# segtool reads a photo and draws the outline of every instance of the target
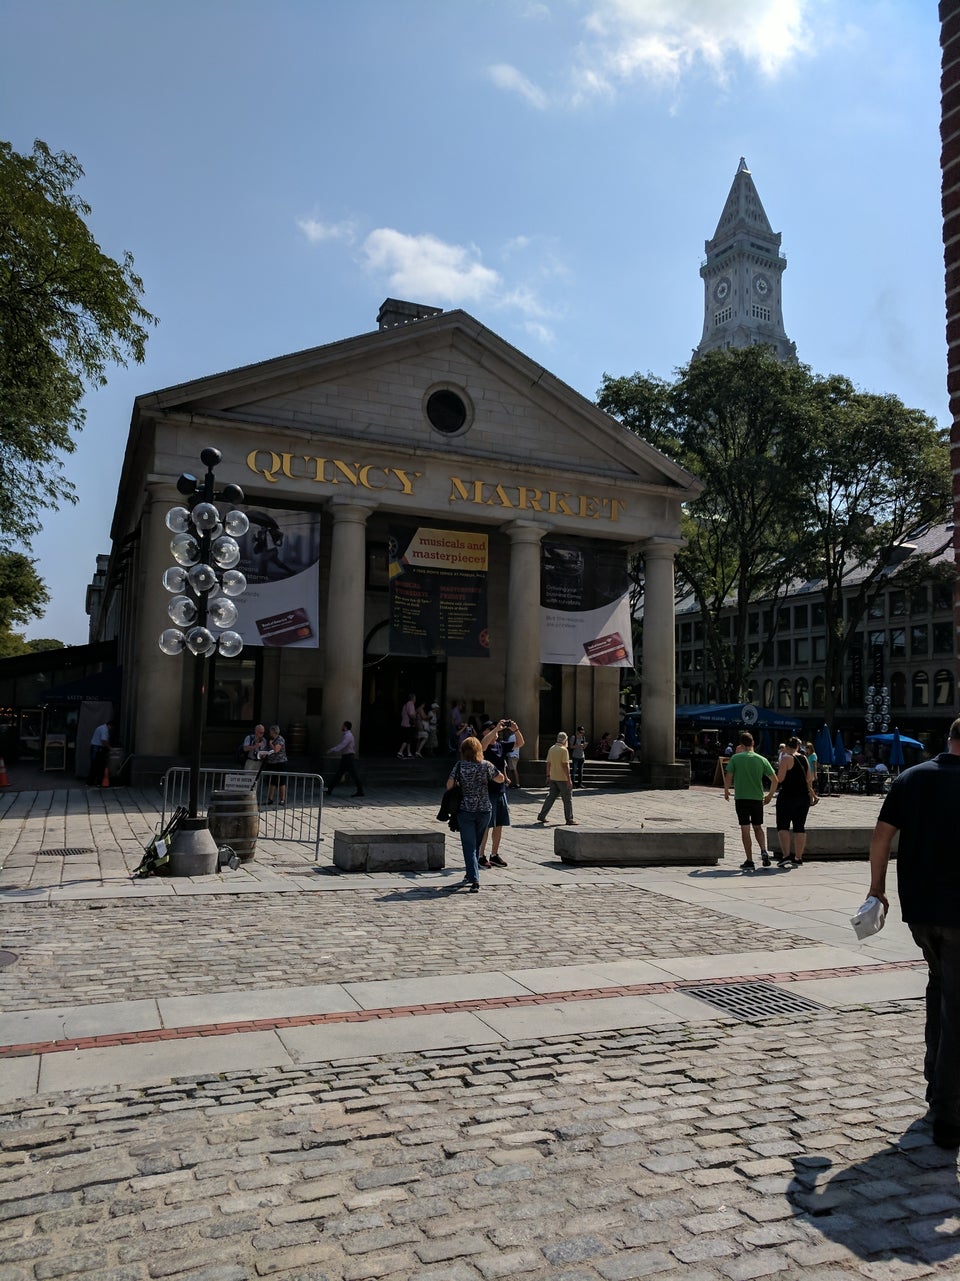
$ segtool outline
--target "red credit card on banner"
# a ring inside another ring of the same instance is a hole
[[[290,645],[311,638],[313,634],[307,613],[303,608],[297,608],[283,613],[256,620],[256,625],[264,646],[281,646]]]
[[[622,636],[618,631],[583,643],[583,647],[586,655],[592,665],[613,665],[626,660],[628,656]]]

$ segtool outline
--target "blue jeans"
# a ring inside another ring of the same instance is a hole
[[[960,928],[909,923],[910,931],[927,961],[929,973],[926,991],[926,1006],[924,1075],[927,1082],[926,1097],[936,1120],[954,1126],[960,1125]]]
[[[480,844],[491,817],[491,810],[475,811],[460,808],[457,818],[465,866],[466,879],[479,883],[479,874],[478,853]]]
[[[579,786],[583,786],[583,778],[585,758],[583,757],[572,756],[571,761],[572,784]]]

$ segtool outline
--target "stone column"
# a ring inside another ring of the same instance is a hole
[[[328,504],[333,521],[326,621],[324,681],[321,752],[338,741],[343,720],[350,720],[359,743],[362,684],[362,670],[366,568],[366,538],[365,525],[374,505],[358,503],[354,500],[333,498]]]
[[[521,753],[528,758],[536,758],[538,750],[540,685],[540,541],[547,531],[546,527],[528,521],[514,521],[502,527],[511,541],[508,595],[508,617],[504,714],[515,720],[523,733],[526,746]]]
[[[136,640],[123,656],[125,699],[134,705],[123,708],[125,717],[130,718],[131,738],[124,746],[141,758],[174,757],[186,750],[184,724],[190,717],[184,691],[191,688],[195,659],[187,652],[177,656],[165,655],[159,648],[160,634],[174,626],[166,610],[173,597],[161,584],[164,571],[175,564],[168,545],[173,536],[164,523],[169,509],[182,505],[183,499],[171,484],[148,484],[140,525],[140,576],[123,589],[132,597],[125,622],[134,629]]]
[[[674,561],[677,545],[666,540],[652,539],[643,544],[644,574],[642,696],[642,764],[647,784],[653,786],[683,786],[679,779],[671,782],[671,775],[686,768],[676,765],[675,738],[675,638]]]

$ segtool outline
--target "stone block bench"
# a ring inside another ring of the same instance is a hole
[[[444,869],[445,864],[445,844],[443,830],[398,832],[334,830],[333,865],[344,871],[359,872],[432,871]]]
[[[724,857],[724,838],[722,832],[668,832],[639,830],[593,831],[580,828],[559,827],[554,832],[554,851],[564,863],[587,866],[714,866]]]
[[[867,860],[874,827],[821,827],[816,824],[816,815],[812,813],[807,830],[806,858],[817,861],[839,859],[856,859]],[[768,850],[775,859],[780,853],[779,838],[775,827],[767,827]],[[894,836],[891,848],[892,857],[897,853],[899,832]]]

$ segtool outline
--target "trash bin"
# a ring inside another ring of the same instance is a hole
[[[218,790],[213,792],[208,809],[208,826],[218,846],[229,845],[243,863],[254,859],[259,825],[259,813],[254,791]]]

